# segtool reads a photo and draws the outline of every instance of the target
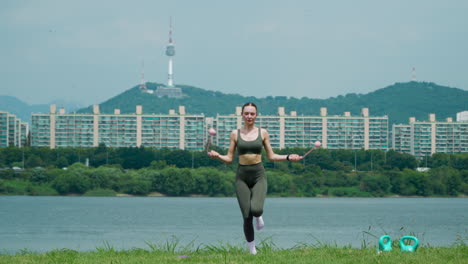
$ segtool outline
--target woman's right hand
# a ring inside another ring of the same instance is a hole
[[[220,155],[219,153],[213,150],[212,150],[208,152],[208,156],[213,159],[215,159],[219,157]]]
[[[290,154],[289,157],[289,161],[295,162],[299,161],[303,159],[303,157],[296,154]]]

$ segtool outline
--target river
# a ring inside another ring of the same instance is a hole
[[[107,248],[122,249],[140,248],[149,249],[149,245],[160,245],[165,242],[179,240],[179,245],[188,245],[191,241],[194,246],[230,244],[235,245],[243,245],[242,219],[236,198],[116,197],[43,197],[21,196],[0,196],[0,251],[12,253],[25,249],[37,252],[42,252],[64,248],[85,251]],[[342,246],[362,247],[363,244],[376,245],[378,237],[387,233],[394,239],[404,235],[414,235],[419,239],[422,246],[450,246],[462,240],[467,242],[468,234],[468,198],[267,198],[264,212],[265,228],[256,234],[256,241],[267,239],[279,248],[289,248],[302,244],[328,244]]]

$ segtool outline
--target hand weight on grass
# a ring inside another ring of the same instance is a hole
[[[401,252],[414,252],[417,250],[419,243],[418,239],[416,237],[410,236],[404,236],[400,238],[400,243],[399,241]],[[405,240],[411,240],[415,243],[413,244],[405,244]]]
[[[392,249],[392,241],[390,236],[388,235],[383,235],[385,236],[381,236],[379,240],[379,251],[383,252],[387,251],[391,251]]]

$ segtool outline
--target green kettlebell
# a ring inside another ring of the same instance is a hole
[[[381,236],[379,240],[379,251],[383,252],[384,251],[391,251],[392,249],[392,241],[390,236],[388,235],[383,235],[385,236]]]
[[[400,238],[400,246],[401,252],[414,252],[417,250],[419,243],[418,239],[416,237],[410,236],[404,236]],[[411,240],[415,243],[413,245],[409,244],[405,244],[405,240]]]

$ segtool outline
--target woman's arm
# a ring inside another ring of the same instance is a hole
[[[217,152],[213,150],[212,149],[209,153],[208,151],[208,156],[214,159],[217,159],[225,163],[227,163],[229,164],[233,162],[234,156],[235,147],[236,147],[237,130],[233,130],[231,133],[230,138],[230,143],[228,151],[226,155],[221,155]]]
[[[263,141],[264,148],[265,148],[268,160],[272,162],[283,161],[287,160],[292,161],[298,161],[302,159],[302,157],[296,154],[283,155],[275,154],[272,148],[270,143],[270,139],[268,131],[265,129],[261,129],[262,133]]]

